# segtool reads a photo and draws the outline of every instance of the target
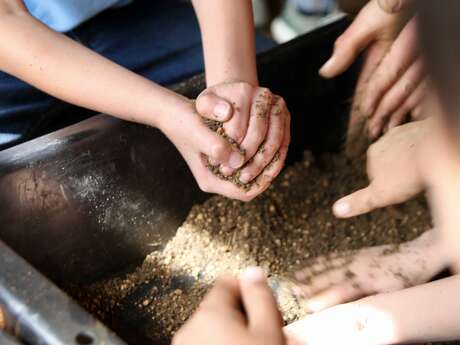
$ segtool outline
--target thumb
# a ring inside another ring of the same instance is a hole
[[[214,164],[223,164],[234,169],[240,168],[244,163],[245,159],[244,154],[238,151],[224,138],[200,123],[196,130],[190,132],[193,137],[192,142],[196,144],[195,148],[201,153],[209,157],[213,165]]]
[[[336,217],[341,218],[348,218],[370,212],[375,209],[381,207],[386,206],[382,200],[379,200],[371,184],[367,187],[357,191],[337,201],[333,206],[333,212]]]
[[[243,275],[241,279],[241,292],[243,303],[247,316],[248,324],[250,331],[261,337],[276,340],[283,340],[282,325],[282,320],[274,297],[272,291],[269,287],[264,272],[259,268],[254,267],[248,269]],[[273,343],[279,343],[275,341]]]
[[[213,93],[204,91],[206,92],[200,94],[196,100],[196,109],[200,116],[210,119],[222,122],[228,121],[232,117],[233,109],[229,102],[219,97]]]

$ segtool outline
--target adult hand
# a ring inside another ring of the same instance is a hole
[[[205,298],[201,305],[193,316],[179,331],[173,339],[172,345],[216,345],[286,345],[286,340],[282,330],[282,321],[271,291],[266,282],[264,274],[260,269],[249,269],[240,281],[230,278],[219,280]]]
[[[390,128],[402,123],[406,114],[417,106],[422,96],[425,87],[423,81],[423,65],[420,59],[416,40],[414,19],[407,23],[407,17],[403,10],[408,2],[402,0],[400,5],[396,6],[395,1],[371,0],[362,10],[352,24],[336,41],[333,54],[326,64],[320,69],[320,74],[327,78],[332,78],[345,71],[356,59],[359,54],[366,50],[363,68],[358,79],[349,125],[347,143],[347,152],[351,155],[359,154],[362,149],[362,141],[356,139],[367,132],[372,139],[377,138],[385,127]],[[379,5],[392,12],[385,12]],[[393,13],[399,8],[399,12]]]
[[[333,207],[334,215],[340,218],[348,218],[369,212],[375,209],[406,201],[421,192],[425,186],[418,166],[417,151],[422,142],[427,139],[431,131],[431,125],[432,119],[426,119],[394,128],[376,142],[369,147],[367,155],[367,171],[370,182],[368,186],[338,200]]]

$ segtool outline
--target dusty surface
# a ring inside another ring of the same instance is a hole
[[[168,339],[192,313],[215,278],[224,273],[238,275],[246,266],[259,265],[269,273],[271,284],[275,287],[296,269],[308,265],[308,261],[317,256],[337,251],[357,249],[362,247],[383,244],[395,244],[412,239],[430,227],[430,218],[424,201],[420,199],[414,200],[396,209],[375,211],[371,214],[348,220],[335,220],[330,210],[332,203],[340,197],[367,184],[362,162],[350,161],[334,156],[324,156],[316,160],[307,152],[302,161],[286,169],[267,192],[252,202],[244,203],[230,200],[217,196],[211,198],[202,205],[196,205],[191,211],[186,221],[178,230],[176,235],[161,252],[154,252],[147,257],[142,266],[120,278],[112,279],[79,289],[73,293],[82,304],[114,327],[118,315],[137,318],[139,331],[151,339]],[[300,302],[278,290],[281,307],[286,323],[295,320],[305,313]]]

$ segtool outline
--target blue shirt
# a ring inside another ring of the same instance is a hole
[[[131,2],[133,0],[25,0],[25,4],[32,15],[39,20],[54,30],[61,32],[66,32],[76,27],[83,22],[103,11],[111,7],[122,6]]]

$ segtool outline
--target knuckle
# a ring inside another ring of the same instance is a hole
[[[220,159],[225,153],[227,148],[225,144],[221,141],[219,141],[212,146],[211,155],[212,153],[212,158],[216,159]]]
[[[245,132],[243,128],[239,126],[230,126],[227,128],[225,128],[227,132],[229,137],[236,141],[240,143],[243,139],[245,135]]]
[[[197,98],[196,102],[196,106],[198,110],[199,111],[204,110],[211,106],[212,100],[212,96],[208,93],[204,93],[206,94],[202,94]]]

